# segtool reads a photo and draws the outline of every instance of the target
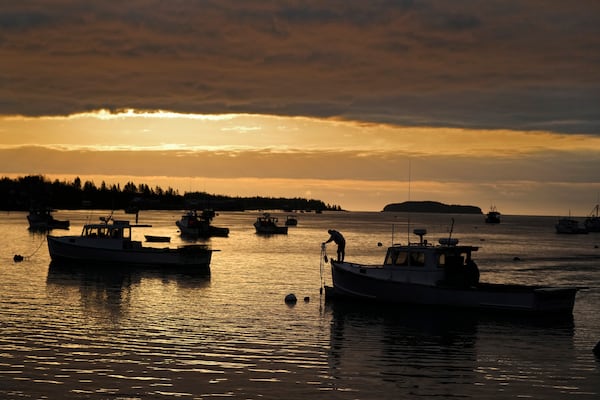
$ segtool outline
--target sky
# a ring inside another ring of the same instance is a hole
[[[75,179],[122,184],[129,181],[190,191],[239,196],[307,197],[355,211],[380,211],[386,204],[411,200],[432,200],[450,204],[476,205],[486,211],[493,204],[504,214],[561,215],[586,216],[600,198],[600,2],[593,0],[556,1],[374,0],[305,1],[157,0],[102,1],[42,0],[0,3],[0,177],[41,174],[53,179]]]

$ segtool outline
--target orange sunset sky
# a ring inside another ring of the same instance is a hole
[[[442,0],[238,1],[164,1],[152,0],[108,1],[42,0],[0,3],[0,176],[16,177],[35,173],[70,181],[76,176],[98,183],[145,183],[178,189],[236,196],[312,197],[351,210],[381,210],[386,204],[411,199],[480,206],[485,212],[493,203],[503,214],[588,215],[600,197],[600,1],[446,1]]]

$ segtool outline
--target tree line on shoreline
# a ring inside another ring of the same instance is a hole
[[[160,210],[197,208],[202,209],[208,208],[220,211],[273,210],[279,209],[286,211],[300,210],[305,211],[342,211],[341,206],[326,204],[320,200],[298,198],[248,197],[235,197],[211,194],[204,192],[192,192],[182,195],[176,190],[170,187],[166,189],[128,182],[122,187],[118,184],[107,185],[103,180],[99,187],[92,181],[83,182],[78,176],[71,182],[55,180],[51,181],[42,175],[30,175],[13,179],[6,177],[0,178],[0,209],[14,211],[27,211],[34,208],[79,209],[91,208],[96,209],[123,209],[130,212],[147,209]]]

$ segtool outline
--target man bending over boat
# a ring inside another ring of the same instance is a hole
[[[324,244],[329,243],[333,241],[337,244],[337,261],[342,262],[344,261],[345,253],[345,243],[346,245],[345,239],[341,233],[335,230],[331,229],[327,231],[330,235],[330,237]]]

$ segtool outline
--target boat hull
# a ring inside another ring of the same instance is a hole
[[[394,281],[369,274],[369,269],[347,263],[339,263],[332,260],[332,269],[333,289],[329,291],[331,296],[340,297],[340,296],[387,303],[397,303],[490,310],[537,313],[572,314],[577,288],[553,288],[537,286],[509,285],[482,283],[469,287],[459,287],[439,285],[429,285]]]
[[[58,220],[54,219],[50,220],[46,219],[42,219],[28,216],[27,218],[29,224],[29,228],[33,230],[41,230],[64,229],[69,229],[70,225],[70,221],[64,220]]]
[[[255,225],[255,229],[257,234],[271,235],[274,234],[287,234],[288,232],[288,227],[286,226],[259,226]]]
[[[164,242],[162,243],[170,242],[170,237],[168,236],[161,236],[149,235],[145,235],[145,238],[147,242]]]
[[[176,225],[180,230],[182,236],[195,237],[228,237],[229,233],[229,228],[223,227],[218,227],[207,224],[203,225],[197,225],[193,227],[188,226],[180,221],[176,221]]]
[[[57,237],[48,235],[47,240],[51,261],[62,262],[92,264],[100,264],[108,267],[118,265],[157,267],[206,273],[210,272],[210,264],[213,250],[207,248],[203,246],[186,246],[178,248],[163,248],[143,247],[137,242],[125,242],[115,239],[105,239],[97,240],[74,237]]]

